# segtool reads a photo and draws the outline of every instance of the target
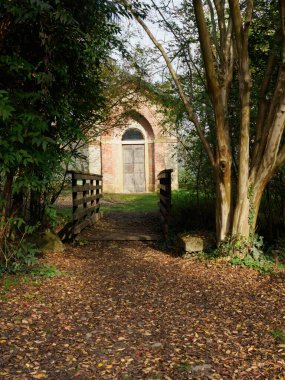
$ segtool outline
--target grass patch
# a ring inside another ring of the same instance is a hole
[[[158,205],[159,199],[157,193],[131,194],[109,194],[107,193],[103,195],[102,204],[101,202],[100,211],[107,212],[149,212],[158,211]],[[59,225],[67,223],[72,220],[72,207],[57,207],[57,224]]]
[[[101,211],[106,212],[147,212],[158,211],[158,205],[159,199],[157,193],[145,193],[143,194],[104,194],[103,202],[100,208]]]

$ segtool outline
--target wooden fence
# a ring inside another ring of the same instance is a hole
[[[166,237],[168,234],[168,229],[170,217],[171,207],[171,174],[173,171],[173,169],[165,169],[158,174],[159,186],[158,184],[160,200],[159,202],[159,206],[163,221],[164,225],[164,233]]]
[[[93,224],[100,218],[100,199],[102,196],[102,176],[100,175],[85,173],[81,173],[73,171],[67,172],[71,174],[72,186],[72,203],[73,205],[72,222],[65,226],[65,228],[58,234],[62,240],[70,240],[75,238],[84,228]]]

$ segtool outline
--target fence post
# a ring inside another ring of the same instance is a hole
[[[77,180],[75,177],[75,173],[73,172],[71,172],[72,178],[72,235],[74,235],[75,225],[76,225],[76,221],[74,217],[75,213],[78,208],[78,207],[76,204],[77,196],[77,192],[73,190],[75,188],[77,184]]]
[[[159,186],[158,184],[160,198],[159,205],[161,214],[164,224],[164,234],[166,238],[168,235],[170,217],[171,209],[171,174],[173,171],[173,169],[165,169],[158,174]]]

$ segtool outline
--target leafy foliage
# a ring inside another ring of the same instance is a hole
[[[6,222],[2,221],[1,223],[4,229],[5,240],[0,247],[0,273],[8,272],[9,273],[24,273],[30,270],[35,265],[39,251],[34,243],[28,241],[27,237],[35,231],[38,227],[38,225],[32,226],[25,224],[24,220],[20,218],[9,218]]]
[[[13,1],[5,0],[0,3],[0,188],[0,213],[3,223],[0,229],[0,242],[9,232],[4,225],[10,217],[20,217],[31,223],[50,221],[54,225],[55,214],[50,205],[54,202],[54,181],[64,176],[64,171],[80,145],[85,139],[85,133],[100,117],[100,113],[104,106],[104,98],[102,94],[105,85],[101,79],[101,68],[108,58],[112,47],[121,45],[116,37],[119,28],[115,18],[125,11],[114,1],[89,0],[83,5],[74,0],[19,0]]]
[[[269,256],[268,253],[264,253],[263,246],[263,237],[255,234],[251,242],[247,242],[241,239],[239,242],[228,242],[224,244],[219,245],[223,246],[224,254],[227,250],[227,252],[232,254],[232,259],[231,257],[230,263],[234,265],[238,265],[250,267],[262,273],[273,273],[277,270],[284,270],[284,264],[279,264],[273,261],[273,257]],[[245,257],[242,253],[246,252]]]
[[[24,188],[39,190],[45,187],[52,177],[55,169],[68,155],[66,148],[70,142],[83,138],[81,127],[86,123],[92,123],[98,116],[98,111],[103,105],[102,91],[103,85],[100,80],[101,65],[107,57],[111,48],[115,42],[114,35],[119,29],[112,19],[115,7],[111,2],[105,3],[89,0],[83,8],[75,1],[23,1],[5,1],[1,3],[1,22],[8,25],[1,36],[0,82],[1,88],[0,96],[1,136],[1,173],[22,174],[15,179],[14,193]]]
[[[240,265],[246,267],[250,267],[260,272],[266,274],[275,272],[274,271],[274,263],[266,258],[262,259],[255,259],[251,256],[247,256],[243,258],[236,257],[233,257],[230,262],[233,265]]]
[[[63,274],[55,265],[47,264],[45,265],[38,265],[33,268],[30,272],[30,274],[34,277],[52,278],[55,277],[62,276]]]
[[[227,256],[243,258],[248,255],[250,257],[255,260],[262,260],[264,255],[263,250],[263,237],[255,234],[250,237],[249,241],[242,236],[231,236],[227,237],[224,241],[220,242],[218,246],[218,250],[221,256]]]

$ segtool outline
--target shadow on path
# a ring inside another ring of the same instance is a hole
[[[105,241],[114,241],[118,240],[125,241],[134,240],[158,241],[163,239],[162,226],[159,212],[108,212],[94,225],[85,229],[80,235],[79,238],[90,241]]]

